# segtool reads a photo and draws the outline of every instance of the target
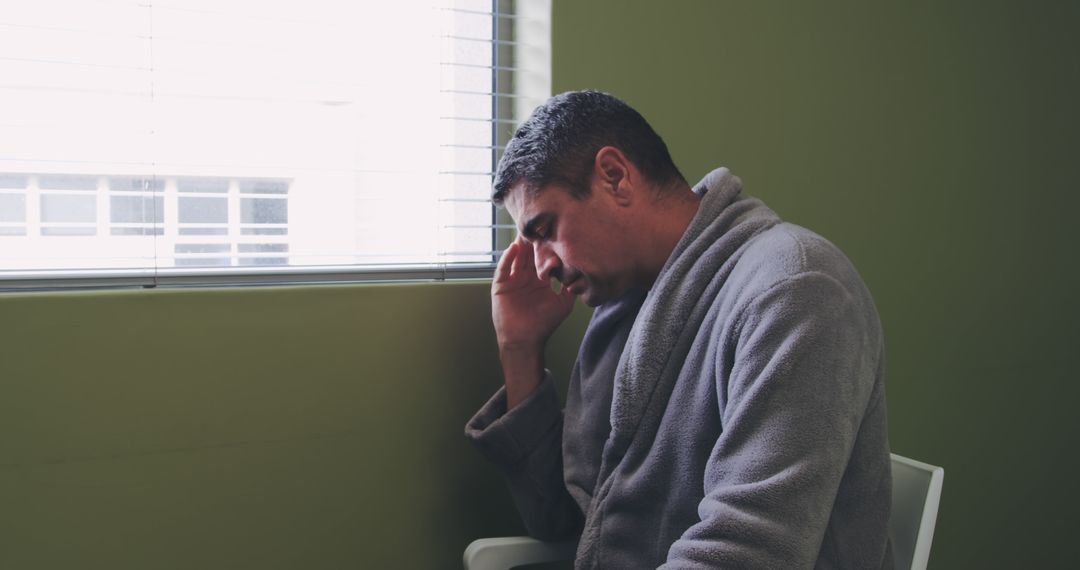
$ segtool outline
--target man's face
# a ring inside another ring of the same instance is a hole
[[[556,279],[572,294],[580,296],[583,302],[594,307],[619,296],[632,286],[632,261],[624,233],[627,229],[618,207],[608,195],[595,189],[585,200],[578,200],[556,185],[550,185],[533,194],[526,192],[524,183],[519,183],[511,188],[505,200],[506,208],[516,223],[520,239],[533,249],[536,273],[540,280]]]

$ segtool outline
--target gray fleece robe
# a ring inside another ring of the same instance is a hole
[[[891,491],[881,328],[871,296],[850,262],[835,246],[808,230],[783,222],[761,202],[742,193],[739,179],[718,168],[694,188],[703,197],[698,212],[649,292],[633,291],[596,309],[579,351],[563,412],[549,373],[530,397],[508,413],[503,388],[466,424],[466,436],[505,473],[527,529],[534,537],[550,540],[580,536],[576,568],[893,568],[887,531]]]

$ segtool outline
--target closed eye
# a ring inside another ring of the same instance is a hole
[[[537,239],[542,240],[546,240],[550,238],[550,233],[551,233],[549,224],[543,224],[535,229],[534,233]]]
[[[553,233],[552,229],[555,222],[550,215],[543,214],[529,221],[522,232],[526,239],[531,241],[536,240],[546,240],[551,239]]]

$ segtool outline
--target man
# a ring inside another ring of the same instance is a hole
[[[780,219],[760,201],[742,193],[739,179],[721,167],[691,189],[672,161],[665,144],[638,113],[614,97],[596,92],[573,92],[551,98],[521,126],[508,145],[496,173],[493,200],[506,206],[521,235],[503,254],[492,283],[492,308],[505,384],[466,426],[467,436],[506,473],[516,503],[531,535],[549,540],[579,536],[577,568],[892,568],[887,529],[891,491],[880,324],[871,296],[849,261],[825,239]],[[576,296],[596,308],[579,352],[563,411],[542,357],[546,340],[571,311]],[[558,293],[549,286],[550,278],[562,284]]]

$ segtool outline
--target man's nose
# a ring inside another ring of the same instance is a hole
[[[549,245],[544,243],[534,243],[534,257],[538,280],[547,281],[552,277],[559,278],[559,272],[560,263],[559,259],[551,249]]]

